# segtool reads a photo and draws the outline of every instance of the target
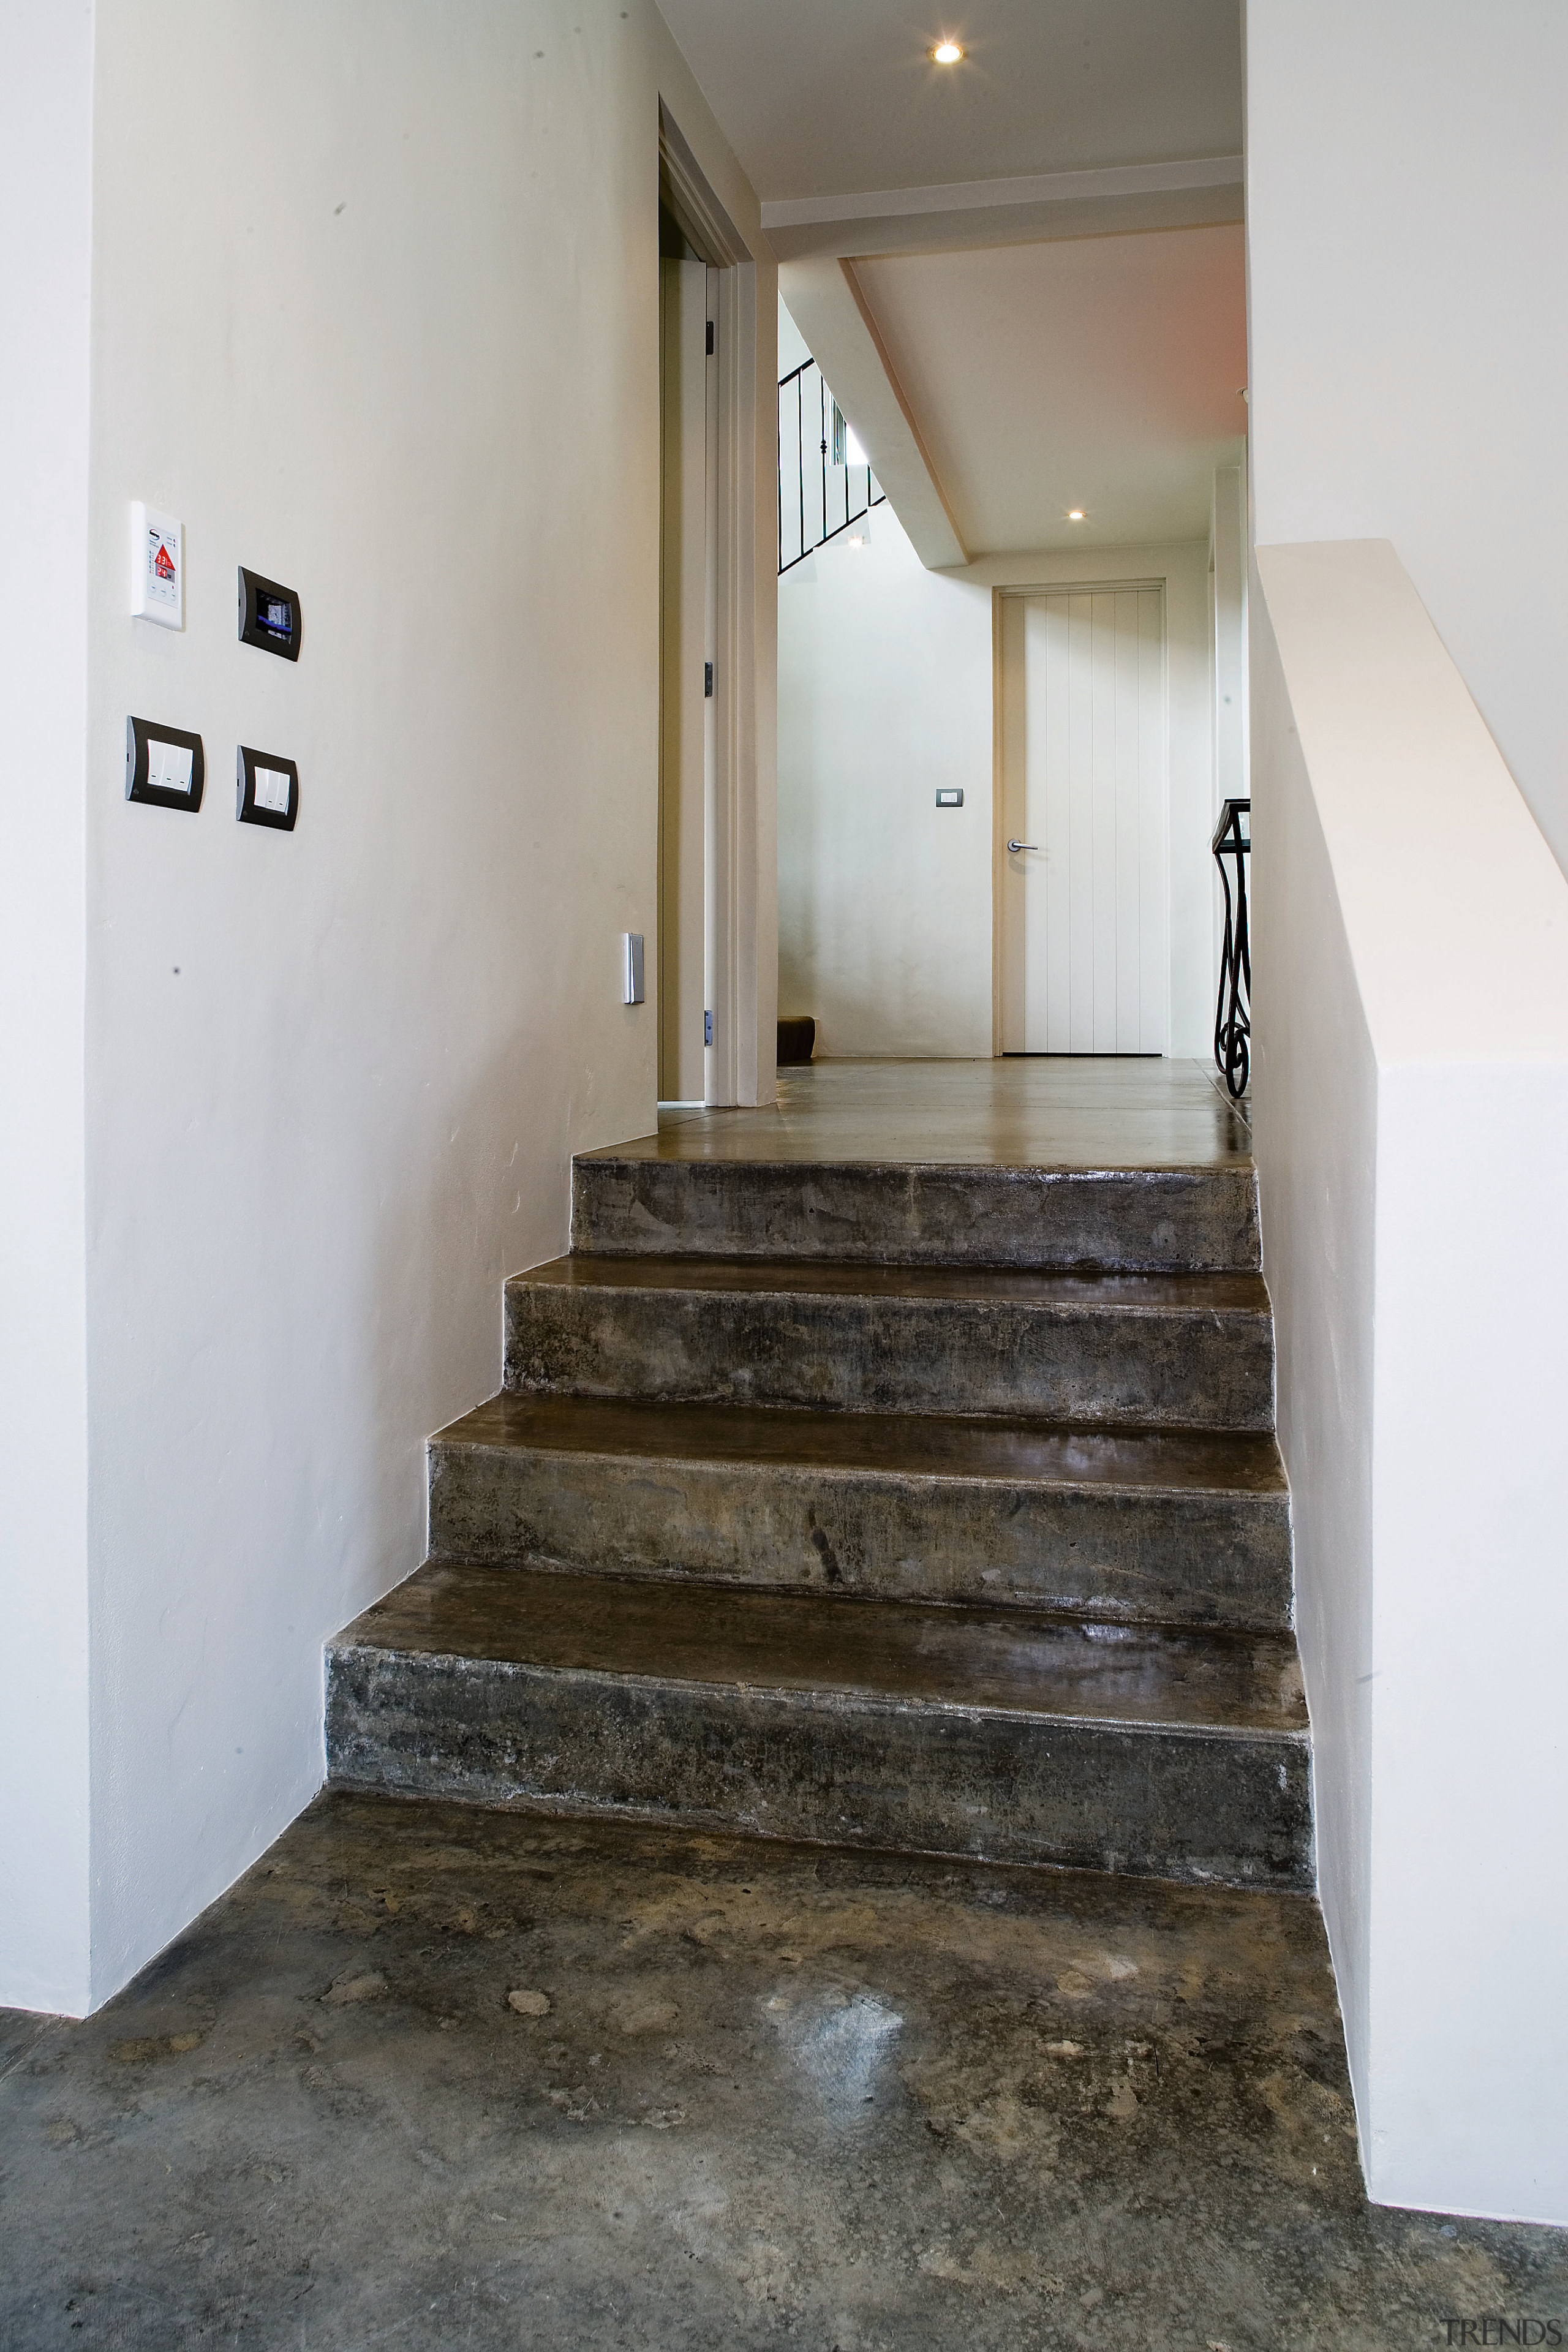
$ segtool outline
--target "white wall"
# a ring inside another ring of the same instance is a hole
[[[810,359],[811,354],[781,295],[776,303],[777,329],[777,375],[780,379]]]
[[[260,13],[231,0],[99,0],[93,75],[90,502],[65,404],[60,607],[87,583],[86,755],[70,755],[70,680],[45,714],[58,787],[46,824],[62,927],[86,890],[86,959],[27,1076],[39,1119],[58,1089],[87,1101],[85,1208],[64,1206],[57,1295],[86,1292],[88,1411],[72,1410],[65,1320],[50,1391],[87,1465],[91,1717],[91,1955],[78,1910],[25,1889],[49,1965],[7,1945],[0,1996],[72,2009],[103,1999],[251,1861],[321,1778],[321,1641],[421,1557],[425,1435],[498,1385],[502,1276],[565,1245],[569,1154],[653,1125],[656,1009],[619,1003],[619,934],[655,931],[658,672],[658,103],[663,95],[741,231],[755,238],[756,206],[647,0],[596,10],[549,0],[455,16],[406,0],[284,0]],[[186,628],[175,635],[126,617],[127,506],[142,496],[186,523]],[[121,769],[128,711],[202,731],[207,797],[197,817],[126,804]],[[235,824],[230,783],[237,740],[299,759],[302,810],[292,837]],[[235,576],[241,561],[298,587],[304,624],[297,669],[236,643]],[[79,345],[86,172],[79,20],[51,37],[71,132],[61,227]],[[773,719],[771,536],[754,607],[764,788]],[[42,1601],[70,1565],[68,1524],[21,1573],[40,1646]],[[752,362],[771,379],[776,293],[763,255]],[[61,1811],[41,1756],[17,1801],[35,1823]],[[773,415],[763,400],[759,445],[771,517]],[[20,1181],[5,1196],[5,1228],[32,1198]],[[166,180],[153,166],[168,125],[175,145]]]
[[[1213,822],[1207,551],[1203,543],[984,560],[959,574],[926,571],[887,503],[873,509],[869,544],[857,551],[840,538],[783,579],[779,590],[779,898],[781,1012],[816,1016],[819,1055],[989,1056],[993,1049],[993,591],[998,587],[1115,580],[1162,580],[1166,584],[1170,730],[1172,1052],[1191,1056],[1210,1052],[1215,966],[1209,841]],[[936,809],[938,785],[963,788],[962,811]]]
[[[1560,863],[1568,866],[1568,707],[1559,683],[1568,625],[1568,471],[1563,464],[1563,385],[1568,378],[1568,306],[1562,299],[1563,254],[1568,233],[1568,155],[1561,99],[1568,76],[1568,12],[1555,0],[1511,0],[1480,12],[1465,0],[1246,0],[1251,441],[1258,543],[1383,536],[1393,541]]]
[[[1368,2185],[1382,2202],[1568,2221],[1568,1789],[1560,1681],[1568,1639],[1568,1542],[1562,1511],[1563,1397],[1568,1394],[1568,1227],[1561,1213],[1568,1145],[1568,887],[1392,549],[1377,541],[1258,549],[1253,597],[1255,1104],[1267,1272],[1278,1319],[1279,1433],[1294,1496],[1300,1635],[1313,1728],[1321,1891],[1338,1975]]]
[[[1568,1937],[1558,1695],[1564,1563],[1559,1492],[1567,1314],[1562,1217],[1568,762],[1561,672],[1568,600],[1561,562],[1568,505],[1560,446],[1568,316],[1559,297],[1568,177],[1561,120],[1568,15],[1542,0],[1495,8],[1250,0],[1246,6],[1251,497],[1258,572],[1275,611],[1261,637],[1254,593],[1255,1069],[1266,1265],[1277,1307],[1281,1439],[1295,1497],[1301,1639],[1315,1737],[1321,1891],[1342,1990],[1368,2183],[1384,2201],[1568,2219],[1568,2158],[1555,2092],[1566,2071],[1561,1989]],[[1391,541],[1415,586],[1392,577],[1372,540]]]
[[[9,751],[0,772],[0,1937],[5,1961],[3,2000],[80,2010],[87,2005],[89,1865],[84,1108],[81,1063],[86,944],[82,777],[87,684],[87,496],[92,7],[57,0],[12,0],[0,16],[0,300],[6,359],[0,374],[0,447],[5,451],[10,557],[0,568],[0,642]]]
[[[1378,1074],[1331,863],[1264,598],[1252,599],[1253,842],[1250,918],[1253,988],[1253,1103],[1269,1286],[1276,1316],[1278,1430],[1291,1482],[1297,1628],[1311,1714],[1318,1883],[1339,1985],[1352,2084],[1364,2120],[1370,2041],[1372,1600],[1372,1477]]]
[[[1211,607],[1211,703],[1214,747],[1215,814],[1224,799],[1247,795],[1247,549],[1245,472],[1241,468],[1224,467],[1214,473],[1209,545]]]
[[[992,1049],[991,824],[991,598],[988,589],[924,571],[887,503],[872,510],[869,543],[857,551],[844,538],[824,546],[779,583],[780,1013],[816,1018],[818,1055],[989,1055]],[[937,785],[963,787],[963,809],[938,810]]]

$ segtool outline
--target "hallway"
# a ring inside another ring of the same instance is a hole
[[[397,2061],[350,2153],[382,2156],[428,2093],[392,2021],[412,1976],[310,2012],[339,1968],[309,1937],[274,2016],[241,1944],[218,2024],[131,2025],[245,1916],[278,1845],[354,1877],[449,1806],[481,1842],[572,1819],[588,1853],[831,1854],[847,1884],[1027,1872],[1031,1903],[1085,1872],[1108,1905],[1322,1926],[1368,2199],[1396,2210],[1568,2224],[1568,1811],[1559,1665],[1567,1650],[1568,703],[1557,689],[1568,479],[1557,456],[1568,315],[1552,301],[1568,202],[1568,10],[1271,0],[994,0],[931,23],[889,0],[547,0],[468,9],[352,0],[8,0],[0,27],[13,563],[0,587],[17,733],[0,803],[0,1279],[7,1341],[0,1454],[0,2002],[6,2308],[102,2254],[174,2310],[162,2232],[196,2138],[216,2249],[284,2183],[247,2171],[255,2053],[367,2019]],[[1216,833],[1248,901],[1249,1123],[1215,1088]],[[910,2258],[960,2333],[989,2261],[931,2222]],[[327,2332],[408,2327],[348,2266]],[[1472,2340],[1510,2276],[1459,2265],[1448,2324]],[[242,2270],[165,2328],[245,2333]],[[353,2125],[353,2066],[310,2091],[304,2135]],[[812,1024],[821,1066],[775,1077],[781,1023]],[[353,2218],[306,2160],[327,2259]],[[1148,1057],[996,1065],[998,1046]],[[361,2253],[397,2243],[395,2195]]]

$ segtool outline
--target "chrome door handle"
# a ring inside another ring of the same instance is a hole
[[[1005,845],[1008,853],[1016,853],[1021,851],[1037,849],[1038,845],[1028,844],[1014,839],[1008,839]]]

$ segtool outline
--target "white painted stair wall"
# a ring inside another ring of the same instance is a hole
[[[1277,1317],[1279,1438],[1294,1496],[1298,1628],[1313,1731],[1320,1885],[1343,2010],[1367,2183],[1380,2202],[1561,2222],[1568,2216],[1567,1796],[1562,1689],[1568,1635],[1568,1546],[1563,1505],[1568,1316],[1568,885],[1391,545],[1373,541],[1258,548],[1252,600],[1254,1097],[1266,1271]]]

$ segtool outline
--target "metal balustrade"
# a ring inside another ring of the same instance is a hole
[[[778,498],[779,571],[781,576],[816,548],[847,530],[885,499],[868,463],[847,463],[853,436],[815,361],[806,361],[779,381]]]

